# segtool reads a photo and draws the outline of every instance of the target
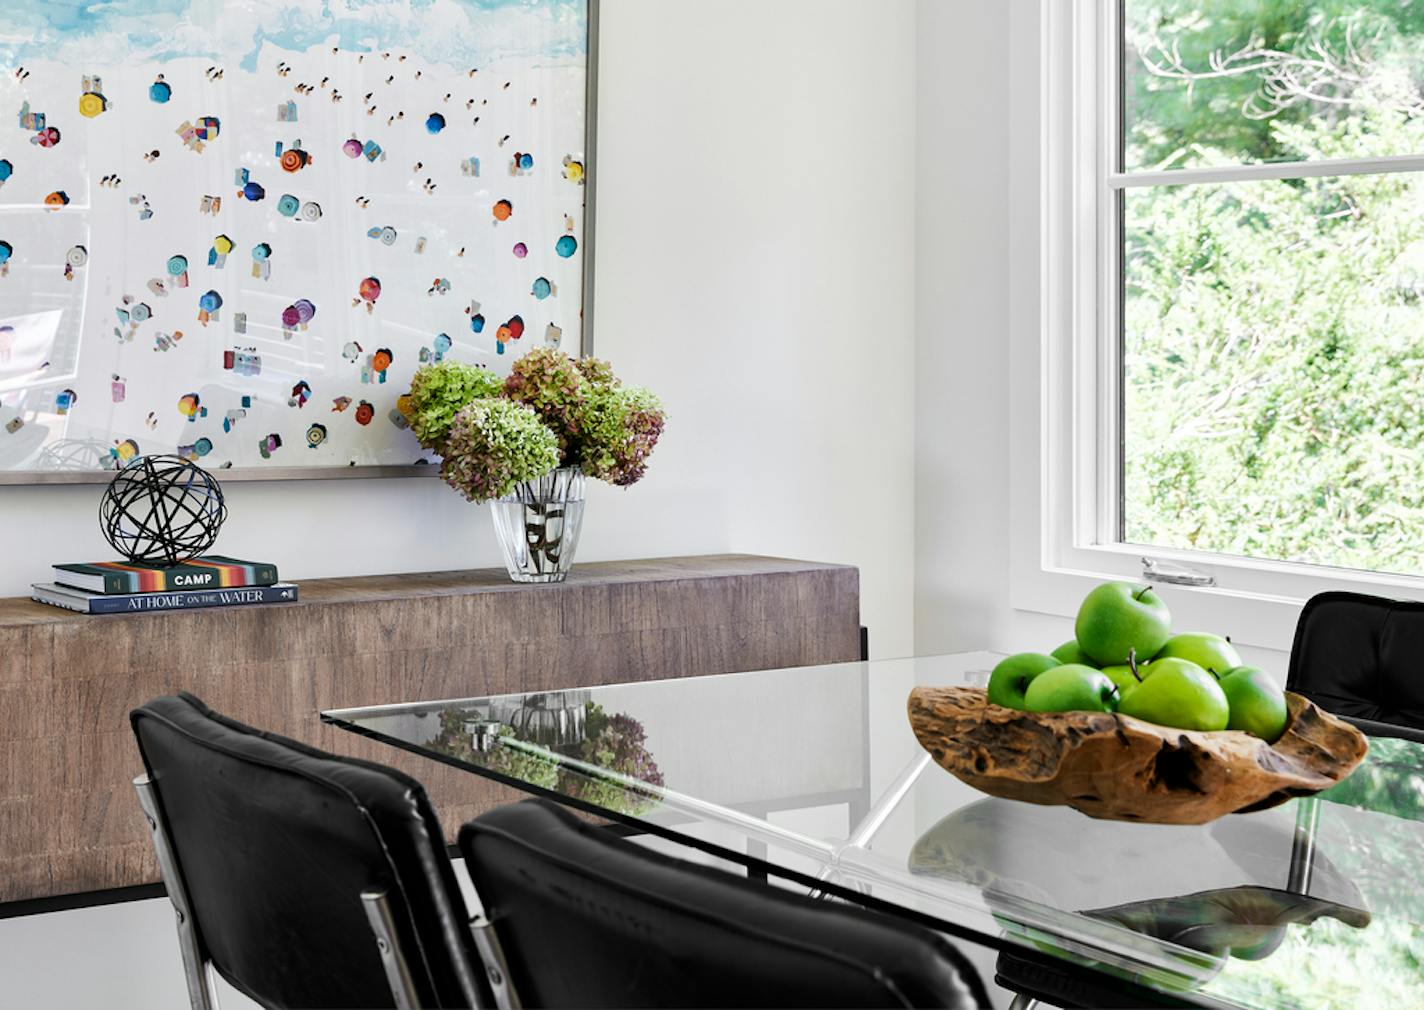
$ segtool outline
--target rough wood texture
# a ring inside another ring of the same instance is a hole
[[[564,585],[514,586],[501,569],[303,581],[299,603],[103,617],[78,615],[22,599],[0,599],[0,902],[156,881],[153,855],[130,782],[142,769],[126,717],[130,709],[157,695],[187,689],[234,718],[337,752],[394,765],[424,781],[448,831],[512,795],[476,776],[319,723],[320,709],[551,689],[857,660],[859,656],[859,587],[855,568],[748,556],[711,556],[577,565]]]
[[[1290,720],[1285,735],[1272,746],[1241,732],[1204,733],[1163,727],[1126,716],[1089,712],[1029,713],[988,703],[984,689],[953,687],[912,690],[907,707],[914,734],[936,762],[963,781],[989,795],[1047,805],[1067,805],[1096,818],[1170,824],[1201,824],[1229,813],[1263,809],[1324,789],[1341,780],[1362,761],[1369,745],[1361,732],[1295,694],[1288,694]]]

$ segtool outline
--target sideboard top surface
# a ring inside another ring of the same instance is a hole
[[[576,564],[564,584],[518,584],[511,582],[503,568],[491,568],[298,580],[301,594],[296,603],[257,605],[261,609],[280,607],[305,608],[330,604],[513,592],[557,592],[571,588],[755,575],[797,573],[853,568],[853,566],[739,554],[726,554],[582,563]],[[94,618],[20,597],[0,598],[0,627],[88,622]],[[149,620],[176,611],[105,616],[102,620]]]

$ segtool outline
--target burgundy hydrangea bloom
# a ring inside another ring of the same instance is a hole
[[[540,347],[533,350],[516,361],[505,383],[504,392],[509,399],[531,406],[557,437],[563,466],[578,464],[577,441],[580,430],[580,415],[585,393],[584,378],[573,359],[556,349]]]

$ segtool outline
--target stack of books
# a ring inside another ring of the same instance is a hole
[[[61,564],[53,566],[54,582],[33,584],[31,596],[36,601],[86,614],[130,613],[236,605],[295,602],[299,596],[296,584],[278,582],[276,565],[206,555],[173,567],[113,562],[81,564]]]

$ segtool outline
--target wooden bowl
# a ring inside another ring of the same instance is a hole
[[[989,795],[1047,805],[1067,805],[1096,818],[1166,824],[1204,824],[1227,814],[1265,809],[1331,787],[1350,773],[1363,759],[1369,746],[1361,731],[1294,693],[1287,693],[1289,720],[1285,734],[1272,745],[1239,731],[1203,732],[1172,729],[1118,714],[1082,712],[1040,713],[1013,710],[989,703],[984,689],[960,687],[917,687],[910,694],[907,711],[916,737],[937,763],[963,781]]]

